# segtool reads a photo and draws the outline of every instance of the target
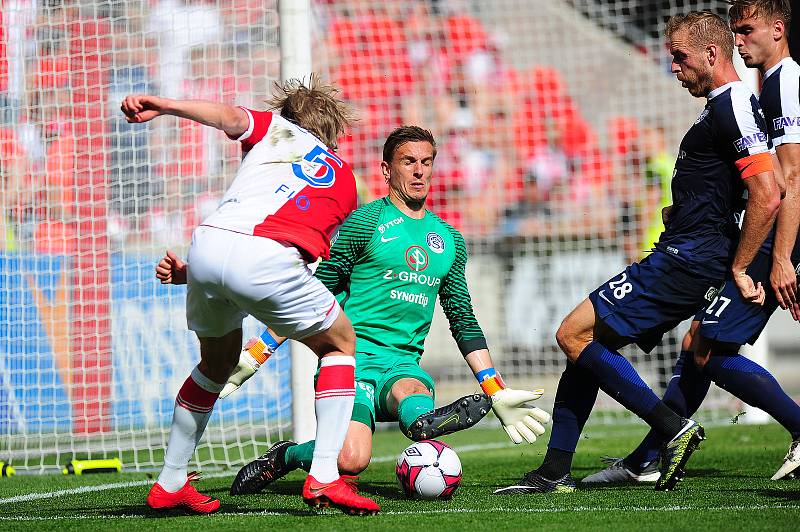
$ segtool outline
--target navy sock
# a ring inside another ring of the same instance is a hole
[[[652,390],[641,378],[627,359],[618,353],[609,350],[597,341],[593,341],[582,351],[577,360],[577,365],[590,371],[596,376],[599,381],[601,389],[618,401],[629,410],[639,416],[664,437],[669,439],[678,433],[683,423],[683,419],[668,408],[655,394]]]
[[[740,354],[711,356],[704,368],[705,373],[719,386],[748,404],[764,410],[789,431],[793,440],[800,437],[800,407],[786,394],[773,376],[767,370],[751,360]]]
[[[572,460],[575,452],[571,452],[549,447],[546,452],[542,465],[536,471],[545,478],[549,480],[557,480],[570,473]]]
[[[593,374],[568,361],[559,381],[554,403],[552,421],[552,428],[546,454],[542,464],[536,471],[547,479],[556,480],[571,472],[572,459],[581,433],[594,405],[599,389],[599,384]]]
[[[594,405],[599,389],[599,384],[595,376],[590,372],[568,361],[565,369],[559,381],[553,408],[552,427],[548,447],[574,453],[581,433]],[[559,477],[570,471],[566,470]]]
[[[668,384],[663,400],[666,405],[677,414],[684,417],[691,417],[699,408],[708,391],[711,382],[710,378],[697,368],[694,362],[694,352],[682,351],[674,369],[674,373]],[[625,458],[625,464],[632,470],[640,470],[644,465],[657,459],[659,455],[663,439],[659,434],[651,429],[637,448]]]

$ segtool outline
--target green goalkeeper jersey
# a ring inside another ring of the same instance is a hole
[[[357,336],[356,352],[377,355],[408,356],[418,361],[422,354],[425,340],[430,328],[437,295],[450,325],[451,332],[463,355],[486,346],[486,340],[474,315],[465,277],[467,253],[463,238],[459,232],[428,210],[421,220],[410,218],[399,210],[387,196],[358,208],[342,225],[331,248],[330,260],[322,261],[315,274],[337,298],[352,322]]]

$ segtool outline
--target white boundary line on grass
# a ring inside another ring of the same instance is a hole
[[[144,480],[112,483],[66,489],[49,492],[38,492],[0,499],[0,505],[46,499],[63,496],[150,485],[154,482],[152,479]],[[460,453],[517,447],[513,444],[508,442],[495,442],[497,443],[477,444],[458,446],[455,450]],[[234,471],[226,471],[222,472],[215,472],[203,473],[204,478],[221,478],[235,475]],[[396,461],[396,456],[387,456],[373,457],[370,463],[380,463]],[[586,437],[601,438],[610,433],[602,430],[586,431]],[[800,508],[800,506],[769,506],[762,509],[777,508]],[[0,521],[17,518],[7,518],[0,515]],[[759,509],[756,507],[742,507],[742,509]],[[629,431],[615,431],[614,434],[625,433]],[[403,515],[402,511],[390,515]],[[468,510],[445,510],[455,512]],[[437,510],[431,512],[438,513],[446,512]],[[656,511],[664,508],[656,508],[651,511]],[[733,506],[728,509],[738,509]],[[502,511],[517,511],[512,509]],[[268,512],[263,515],[272,515]],[[257,513],[248,515],[261,515]],[[529,511],[537,511],[536,508]],[[575,511],[580,511],[576,507]],[[551,511],[561,511],[555,509]],[[275,515],[285,515],[279,513]]]
[[[6,498],[0,499],[0,505],[31,501],[52,498],[62,496],[111,490],[150,485],[154,482],[152,479],[144,480],[112,483],[66,489],[49,492],[38,492]],[[470,452],[513,447],[512,443],[491,443],[487,444],[478,444],[459,446],[457,452]],[[203,474],[202,476],[206,478],[215,478],[226,477],[235,475],[235,471],[227,471],[223,472]],[[381,456],[372,458],[371,463],[376,463],[391,462],[396,460],[396,456]]]
[[[461,513],[483,513],[552,514],[570,512],[594,513],[599,512],[658,512],[703,511],[761,510],[800,509],[800,505],[788,505],[779,503],[774,505],[738,505],[705,507],[701,506],[681,505],[659,507],[653,506],[631,507],[596,507],[582,506],[567,508],[540,508],[498,507],[481,509],[477,508],[447,508],[428,510],[383,511],[375,518],[382,516],[426,515]],[[79,515],[73,514],[61,516],[0,516],[0,521],[23,522],[96,519],[111,520],[125,520],[148,519],[152,516],[140,515]],[[286,517],[288,513],[272,511],[254,512],[234,512],[213,514],[214,517]],[[347,517],[340,513],[331,511],[326,511],[316,515],[324,517]]]

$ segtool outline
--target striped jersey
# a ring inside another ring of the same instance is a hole
[[[244,156],[236,177],[215,211],[203,221],[205,225],[285,242],[298,247],[309,261],[329,256],[330,236],[357,205],[356,182],[350,166],[332,152],[314,135],[275,113],[243,108],[249,117],[249,128],[237,139],[241,142]]]
[[[788,143],[800,143],[800,66],[791,57],[787,57],[765,72],[759,101],[764,111],[768,132],[775,146]]]
[[[352,322],[357,336],[356,351],[364,354],[408,356],[418,361],[422,354],[425,340],[430,328],[437,296],[449,322],[451,332],[463,355],[486,347],[486,340],[474,315],[465,275],[467,252],[465,242],[459,232],[430,211],[421,219],[411,218],[399,210],[386,196],[361,207],[342,225],[332,246],[330,259],[322,262],[315,274],[337,298]]]
[[[800,66],[790,57],[786,57],[767,71],[764,75],[759,101],[764,112],[769,136],[775,146],[800,143]],[[760,251],[771,254],[774,238],[774,228],[769,234]],[[794,245],[796,250],[800,246],[800,232]]]
[[[733,215],[745,190],[741,175],[758,155],[770,152],[772,148],[762,111],[755,96],[743,82],[735,81],[714,89],[708,96],[707,104],[681,142],[671,184],[673,204],[664,231],[656,244],[656,248],[684,262],[692,269],[698,269],[710,274],[724,275],[739,233],[733,223]]]

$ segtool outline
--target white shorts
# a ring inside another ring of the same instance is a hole
[[[266,238],[248,235],[207,226],[200,226],[195,229],[188,255],[187,298],[186,312],[188,328],[196,332],[199,337],[220,337],[242,326],[245,315],[250,314],[280,335],[299,340],[331,328],[341,309],[334,296],[312,273],[308,265],[296,248]]]

